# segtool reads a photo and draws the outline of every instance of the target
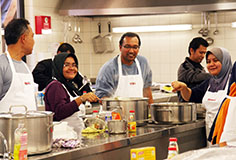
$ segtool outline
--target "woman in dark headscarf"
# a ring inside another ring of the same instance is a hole
[[[79,111],[79,106],[86,101],[92,102],[96,102],[99,99],[94,93],[90,92],[81,96],[80,97],[81,94],[78,89],[74,86],[74,80],[77,75],[78,77],[78,61],[75,55],[73,54],[63,53],[59,53],[61,54],[56,55],[54,59],[53,60],[53,76],[55,79],[46,87],[44,100],[45,102],[45,106],[47,111],[51,111],[55,113],[53,117],[55,121],[58,121],[66,118],[70,116],[76,112]]]
[[[191,89],[186,86],[186,84],[178,81],[171,82],[174,89],[173,91],[180,91],[181,94],[183,98],[187,101],[199,103],[203,103],[206,109],[206,122],[207,136],[209,132],[209,130],[213,122],[220,105],[227,94],[228,87],[228,83],[232,67],[231,57],[227,50],[223,48],[213,48],[206,53],[207,68],[209,72],[212,76],[210,79],[203,82],[199,85]]]

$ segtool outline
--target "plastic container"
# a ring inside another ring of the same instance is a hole
[[[105,122],[112,120],[112,116],[111,112],[107,112],[105,116]]]
[[[105,115],[105,123],[106,127],[105,125],[105,130],[108,131],[108,121],[112,120],[112,116],[111,112],[107,112]]]
[[[131,132],[136,132],[136,126],[135,115],[135,111],[133,110],[128,111],[130,112],[129,116],[128,127],[128,131]]]
[[[14,133],[14,139],[15,137],[14,142],[15,140],[14,149],[14,160],[27,160],[27,142],[28,136],[26,128],[24,127],[24,123],[22,122],[21,121],[18,125],[18,129],[17,127]]]
[[[178,154],[176,148],[177,147],[168,147],[168,154],[167,159],[171,159]]]
[[[37,102],[37,106],[44,106],[45,105],[44,100],[44,92],[37,92],[37,97],[36,95]]]
[[[177,138],[175,137],[170,137],[169,140],[169,147],[175,147],[178,155],[179,152],[179,149],[177,141]]]

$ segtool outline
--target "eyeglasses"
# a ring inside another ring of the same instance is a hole
[[[134,46],[126,45],[122,47],[125,47],[123,48],[130,50],[131,48],[135,50],[137,50],[141,47],[136,45]]]
[[[77,64],[73,63],[72,64],[68,63],[66,63],[62,66],[64,67],[68,67],[69,69],[69,67],[73,68],[77,68],[78,67]]]

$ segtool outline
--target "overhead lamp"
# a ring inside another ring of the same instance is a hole
[[[236,22],[232,22],[231,26],[233,27],[231,28],[236,28]]]
[[[171,31],[177,31],[190,30],[192,29],[192,25],[190,24],[181,24],[177,25],[164,25],[148,26],[141,26],[125,27],[113,27],[112,31],[115,33],[133,32],[154,32]]]

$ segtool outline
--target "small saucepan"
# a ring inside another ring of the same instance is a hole
[[[111,120],[109,121],[108,122],[108,132],[112,134],[115,134],[126,133],[127,129],[127,121],[125,120]]]

